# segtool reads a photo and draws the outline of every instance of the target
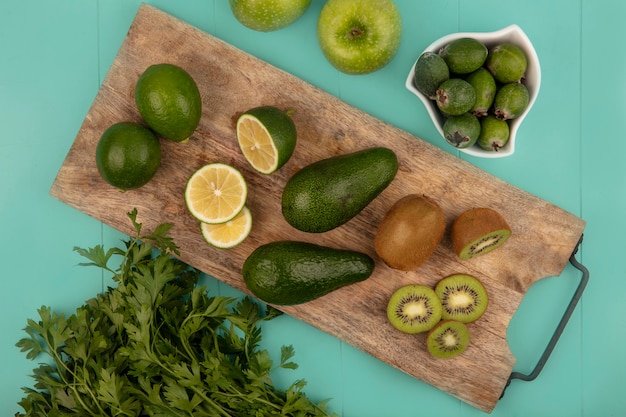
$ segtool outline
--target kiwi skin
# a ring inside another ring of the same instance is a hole
[[[374,241],[375,251],[386,264],[394,269],[405,271],[414,271],[429,259],[442,239],[446,229],[446,220],[443,211],[436,201],[426,195],[410,194],[398,200],[387,212],[379,224]]]
[[[467,210],[460,214],[452,223],[450,235],[454,251],[460,259],[465,260],[489,253],[505,243],[511,235],[511,228],[502,215],[497,211],[493,209],[484,207],[478,207]]]
[[[433,328],[441,319],[442,311],[442,306],[440,300],[433,289],[427,286],[416,284],[410,284],[399,288],[393,293],[388,302],[387,311],[388,320],[394,327],[404,333],[410,334],[414,334],[426,332]]]
[[[441,359],[449,359],[459,355],[466,350],[470,342],[471,336],[469,330],[465,324],[461,322],[452,320],[442,320],[434,327],[429,332],[426,339],[427,350],[432,356]],[[450,347],[450,342],[456,343]]]
[[[487,291],[482,283],[475,277],[471,275],[458,273],[450,275],[440,280],[436,285],[434,290],[441,302],[443,308],[442,315],[442,320],[456,320],[464,323],[468,323],[478,320],[485,312],[489,303],[489,299]]]

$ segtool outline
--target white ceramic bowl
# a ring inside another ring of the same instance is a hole
[[[510,137],[508,143],[498,151],[487,151],[482,149],[477,145],[458,150],[470,155],[486,158],[499,158],[512,155],[515,149],[516,135],[518,128],[533,105],[539,92],[541,81],[541,74],[539,60],[533,45],[518,25],[511,25],[494,32],[461,32],[447,35],[434,42],[423,51],[437,52],[447,44],[456,39],[469,37],[479,40],[489,47],[501,42],[509,42],[518,45],[526,53],[528,64],[524,82],[529,91],[529,104],[523,113],[515,119],[510,121]],[[444,137],[443,128],[444,118],[439,111],[434,101],[429,99],[417,90],[413,83],[415,64],[414,63],[406,80],[405,87],[422,101],[439,133]]]

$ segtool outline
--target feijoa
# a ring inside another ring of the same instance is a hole
[[[436,103],[439,109],[444,113],[448,115],[459,115],[467,112],[473,107],[476,100],[476,94],[474,88],[466,81],[460,78],[450,78],[442,83],[436,91]]]
[[[510,43],[501,43],[491,48],[485,62],[485,66],[493,75],[496,80],[501,83],[509,83],[519,81],[525,74],[528,65],[527,58],[523,50],[517,45]]]
[[[436,97],[436,91],[439,86],[450,77],[449,69],[442,57],[435,53],[426,51],[422,54],[416,62],[414,70],[414,84],[416,89],[433,101]]]
[[[498,118],[504,120],[514,119],[520,116],[529,104],[529,92],[527,88],[524,84],[516,82],[508,83],[500,87],[496,94],[494,101],[494,115]]]
[[[460,115],[448,117],[444,123],[443,127],[444,137],[448,143],[457,148],[466,148],[475,144],[479,136],[481,128],[479,119],[474,115],[470,113],[464,113]]]
[[[468,74],[480,68],[484,63],[488,55],[488,49],[484,44],[476,39],[467,37],[454,40],[447,44],[439,51],[439,55],[444,59],[452,73],[459,74]]]
[[[486,116],[493,103],[497,90],[497,86],[494,77],[488,70],[482,67],[467,76],[466,81],[470,83],[474,89],[476,94],[476,100],[470,112],[474,114],[475,116],[480,117]]]
[[[477,143],[482,149],[490,151],[497,151],[503,147],[508,143],[510,132],[509,123],[505,120],[501,120],[490,114],[480,119],[481,127],[481,131]]]

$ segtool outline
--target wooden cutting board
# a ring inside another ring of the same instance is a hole
[[[164,222],[174,223],[170,233],[180,247],[183,261],[247,294],[240,272],[244,260],[258,245],[282,239],[303,240],[333,247],[363,251],[376,259],[376,270],[369,279],[305,304],[279,309],[326,332],[371,355],[486,412],[492,412],[516,362],[505,339],[508,324],[530,286],[540,278],[561,274],[585,227],[584,221],[552,204],[527,193],[426,142],[346,104],[335,97],[153,7],[142,4],[52,186],[51,196],[129,235],[134,231],[126,213],[137,207],[139,220],[148,231]],[[124,120],[140,121],[133,98],[135,82],[148,65],[169,61],[186,69],[199,84],[204,108],[200,126],[187,144],[162,141],[163,163],[153,181],[138,190],[120,192],[102,181],[95,166],[95,147],[100,136],[109,125]],[[431,259],[414,273],[391,270],[376,257],[372,244],[378,222],[394,202],[408,193],[423,193],[438,201],[447,216],[448,225],[462,211],[475,206],[489,206],[501,212],[511,224],[513,235],[503,247],[476,260],[460,261],[452,253],[447,235]],[[289,177],[302,167],[323,158],[380,145],[391,148],[399,158],[399,171],[393,183],[353,220],[334,230],[319,235],[296,231],[282,219],[280,204],[282,188]],[[440,278],[459,271],[480,277],[490,294],[490,305],[484,317],[469,326],[473,337],[469,350],[451,360],[435,360],[424,350],[425,335],[403,335],[388,324],[385,311],[388,298],[395,289],[410,282],[434,286]],[[216,161],[228,163],[241,170],[249,184],[248,204],[254,217],[252,233],[242,245],[230,250],[214,249],[204,242],[197,223],[187,212],[182,194],[188,177],[203,164]],[[260,104],[295,110],[292,116],[298,129],[298,143],[293,158],[280,170],[270,176],[255,173],[243,158],[237,144],[234,126],[237,114]]]

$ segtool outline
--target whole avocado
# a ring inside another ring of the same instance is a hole
[[[367,279],[374,270],[375,262],[369,255],[355,251],[333,248],[301,241],[276,241],[259,246],[248,257],[242,267],[243,279],[250,292],[264,302],[280,305],[293,305],[313,300],[345,286]]]
[[[290,178],[284,188],[282,196],[282,213],[287,222],[298,230],[314,233],[322,233],[333,229],[347,222],[358,214],[392,182],[398,170],[398,159],[393,151],[384,147],[373,147],[346,154],[335,156],[315,162],[303,168]]]

